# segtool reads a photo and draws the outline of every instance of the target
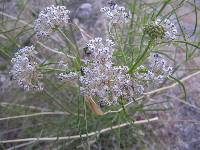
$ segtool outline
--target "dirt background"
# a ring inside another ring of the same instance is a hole
[[[150,149],[154,150],[154,145],[157,145],[156,141],[161,144],[163,150],[200,150],[200,74],[199,74],[184,82],[187,92],[187,101],[190,105],[186,104],[182,102],[183,94],[182,90],[180,86],[175,87],[160,93],[149,101],[161,101],[165,99],[169,100],[165,107],[170,110],[162,113],[157,113],[161,121],[161,122],[152,126],[148,126],[157,137],[154,143],[150,142],[152,140],[146,139],[146,141],[151,143]],[[102,17],[98,11],[102,6],[106,4],[107,0],[64,0],[64,3],[71,12],[73,20],[79,23],[83,28],[87,29],[90,33],[92,35],[104,36],[102,31],[106,30],[105,29],[105,25]],[[26,20],[27,22],[31,22],[34,18],[33,13],[37,14],[41,10],[47,6],[54,4],[55,0],[29,0],[27,9],[25,9],[20,17],[22,20]],[[14,85],[10,82],[10,80],[8,73],[8,67],[5,69],[0,69],[0,102],[5,102],[12,101],[13,96],[9,95]],[[13,16],[19,13],[20,3],[14,0],[0,0],[0,10]],[[200,66],[200,60],[197,53],[195,58],[191,60],[185,65],[184,65],[176,75],[180,77],[186,76],[194,72],[190,70],[193,69],[199,70]],[[194,26],[195,18],[194,14],[183,17],[182,24],[187,32],[190,33],[193,31]],[[181,47],[176,47],[177,55],[177,59],[183,60],[185,56]],[[182,14],[194,8],[187,4],[180,9],[178,13]],[[0,63],[7,65],[8,63],[4,59],[0,57]],[[197,0],[196,3],[200,9],[200,0]],[[199,34],[193,37],[194,39],[199,38]],[[200,19],[200,14],[198,14],[198,19]],[[124,4],[124,1],[119,2]],[[0,15],[1,18],[5,16]],[[197,30],[200,28],[199,24]],[[133,150],[138,148],[134,147]]]

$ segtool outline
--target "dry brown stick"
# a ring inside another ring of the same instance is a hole
[[[125,123],[117,125],[111,127],[105,128],[99,131],[91,132],[87,134],[77,135],[62,137],[51,137],[35,138],[30,138],[20,139],[8,140],[0,141],[0,143],[15,143],[19,142],[36,141],[52,141],[63,140],[67,140],[83,138],[96,135],[100,134],[116,129],[128,126],[132,123],[129,122]],[[152,118],[144,120],[137,121],[133,122],[133,124],[143,124],[156,121],[158,120],[158,117],[153,117],[155,118]]]

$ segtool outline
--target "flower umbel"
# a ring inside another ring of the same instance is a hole
[[[156,83],[158,82],[158,83],[162,82],[162,81],[172,74],[173,68],[171,66],[167,66],[166,61],[166,60],[159,55],[158,54],[154,54],[151,58],[150,63],[150,65],[146,67],[144,66],[143,65],[137,68],[137,72],[134,75],[135,77],[144,81],[152,81]]]
[[[44,38],[51,34],[51,32],[58,27],[62,27],[66,25],[67,24],[69,19],[70,19],[69,16],[70,11],[65,8],[67,7],[63,6],[56,6],[52,5],[52,6],[46,8],[42,11],[40,13],[38,17],[39,18],[35,20],[34,25],[34,29],[36,33],[37,38],[39,39]]]
[[[129,100],[133,95],[133,90],[131,78],[129,74],[127,74],[128,68],[127,66],[113,66],[112,60],[112,56],[114,51],[114,47],[113,49],[114,44],[111,40],[107,39],[104,45],[101,38],[96,38],[94,39],[89,41],[87,45],[90,52],[92,53],[86,58],[85,59],[85,67],[82,67],[82,71],[84,75],[80,77],[80,81],[82,85],[81,90],[82,94],[89,96],[98,97],[99,99],[99,103],[102,105],[109,105],[118,103],[118,100],[122,97]]]
[[[25,48],[19,49],[17,53],[15,53],[15,57],[11,59],[12,67],[10,73],[13,77],[14,80],[16,80],[18,85],[23,88],[27,91],[31,90],[35,90],[39,91],[43,89],[43,84],[38,80],[43,77],[42,76],[42,75],[37,69],[38,64],[34,58],[36,53],[35,48],[32,46],[26,46]]]
[[[115,24],[127,23],[129,21],[130,17],[130,13],[126,11],[125,7],[121,6],[119,6],[115,3],[113,2],[108,4],[111,6],[107,7],[104,7],[99,10],[106,16],[106,17],[109,21],[110,23]]]

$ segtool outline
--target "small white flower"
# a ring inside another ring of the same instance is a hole
[[[174,22],[173,24],[169,19],[164,19],[162,22],[162,20],[158,18],[155,22],[156,25],[161,25],[164,29],[165,33],[164,38],[167,40],[172,40],[176,39],[177,29],[175,25],[174,26]]]
[[[121,96],[128,100],[132,98],[133,96],[133,83],[129,74],[127,74],[128,70],[128,66],[113,66],[112,57],[114,50],[113,45],[114,47],[114,43],[110,40],[109,39],[105,40],[105,42],[100,38],[97,38],[90,40],[87,44],[89,50],[91,50],[91,54],[86,58],[87,60],[85,64],[86,66],[81,68],[84,75],[79,78],[81,85],[82,83],[81,92],[84,95],[98,97],[100,105],[109,105],[118,103],[118,99],[119,100]]]
[[[44,38],[51,34],[51,32],[58,27],[62,27],[68,24],[69,16],[70,11],[65,8],[67,7],[63,6],[56,6],[52,5],[52,6],[46,8],[42,11],[40,13],[38,17],[39,18],[35,20],[34,25],[34,29],[36,33],[37,38],[39,39]]]
[[[156,81],[160,82],[162,81],[172,74],[173,70],[174,69],[170,66],[167,66],[166,60],[164,58],[157,54],[155,54],[151,57],[150,62],[150,64],[146,67],[147,69],[148,70],[142,73],[140,73],[140,70],[144,70],[145,67],[143,66],[141,66],[137,68],[137,72],[133,75],[138,79],[148,81],[153,81],[157,82]]]
[[[14,80],[16,80],[18,85],[28,91],[31,90],[43,90],[43,85],[40,81],[40,79],[42,76],[42,75],[37,69],[38,64],[35,59],[35,56],[36,52],[34,47],[32,46],[27,46],[23,48],[17,51],[19,52],[15,53],[15,57],[11,59],[12,67],[10,73],[13,77]]]
[[[71,73],[66,74],[68,73],[60,73],[59,75],[59,79],[63,80],[67,80],[72,81],[79,78],[79,74],[75,72],[69,72]]]
[[[127,23],[129,21],[130,17],[130,12],[127,12],[125,8],[126,7],[120,6],[116,5],[118,4],[112,3],[113,4],[109,6],[111,7],[104,7],[99,10],[103,13],[110,23],[115,24]]]

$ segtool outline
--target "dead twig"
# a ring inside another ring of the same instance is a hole
[[[36,113],[24,115],[12,116],[10,117],[0,118],[0,121],[2,121],[14,119],[24,118],[31,117],[39,116],[44,115],[70,115],[70,113],[68,112],[39,112],[41,113]]]
[[[137,121],[130,123],[132,122],[128,122],[121,124],[106,128],[99,131],[91,132],[87,134],[77,135],[62,137],[47,137],[39,138],[41,137],[37,138],[30,138],[20,139],[8,140],[0,141],[0,143],[15,143],[20,142],[37,141],[51,141],[66,140],[70,140],[74,139],[85,138],[87,137],[96,135],[111,131],[112,130],[128,126],[132,124],[143,124],[156,121],[158,120],[158,117],[153,117],[155,118],[152,118],[144,120]]]

